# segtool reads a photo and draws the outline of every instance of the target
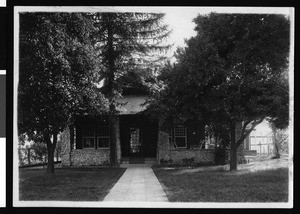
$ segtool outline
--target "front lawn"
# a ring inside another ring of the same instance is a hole
[[[70,201],[100,201],[104,198],[126,169],[121,168],[117,169],[101,168],[61,168],[55,169],[55,174],[50,176],[45,173],[45,169],[32,169],[24,168],[19,170],[20,177],[19,182],[20,187],[19,188],[20,200],[47,200]]]
[[[154,171],[158,179],[162,185],[167,195],[169,201],[174,202],[288,202],[288,168],[283,168],[244,173],[240,173],[227,171],[204,171],[180,173],[180,169],[175,169],[153,168]]]

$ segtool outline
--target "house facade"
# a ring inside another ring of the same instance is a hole
[[[205,141],[205,124],[200,121],[192,120],[184,124],[178,124],[170,131],[166,132],[161,129],[159,118],[154,119],[145,114],[146,106],[142,104],[146,101],[146,96],[124,96],[116,101],[120,103],[117,128],[117,155],[119,163],[156,163],[161,164],[165,163],[184,164],[198,163],[213,164],[215,157],[214,149],[205,148],[204,139]],[[96,117],[84,116],[76,118],[74,126],[68,128],[61,134],[62,148],[61,157],[62,155],[62,165],[69,166],[88,166],[109,165],[110,156],[110,134],[108,121],[108,117],[104,115]]]

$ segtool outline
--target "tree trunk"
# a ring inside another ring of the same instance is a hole
[[[237,170],[237,163],[238,165],[237,160],[237,150],[236,145],[234,145],[230,147],[230,171]]]
[[[109,70],[108,81],[108,95],[110,103],[109,116],[110,138],[110,167],[119,167],[119,164],[117,158],[117,151],[116,140],[117,132],[116,134],[117,128],[117,121],[116,108],[114,103],[115,99],[115,95],[114,93],[116,88],[115,87],[115,74],[116,70],[115,63],[115,56],[113,44],[113,29],[111,26],[111,22],[110,17],[108,17],[107,22],[108,22],[108,26],[107,31],[108,29],[108,35],[107,39],[108,43],[108,66]]]
[[[48,154],[47,167],[47,174],[53,174],[54,172],[54,152],[53,145],[49,144],[50,145],[47,145]]]
[[[48,155],[47,168],[47,174],[54,174],[54,153],[57,141],[57,134],[54,134],[53,137],[53,141],[51,144],[50,135],[46,136],[48,137],[47,142],[47,151]]]
[[[275,154],[274,158],[280,158],[281,157],[280,154],[279,147],[277,139],[276,140],[274,143],[275,150]]]
[[[117,142],[116,138],[117,134],[117,116],[115,115],[111,115],[109,119],[110,119],[110,124],[109,122],[110,130],[110,167],[115,168],[115,167],[119,167],[119,163],[117,157]]]
[[[278,140],[276,127],[273,125],[271,125],[271,128],[273,133],[273,137],[274,153],[274,158],[280,158],[280,154]]]
[[[230,133],[231,137],[230,154],[230,171],[238,170],[237,169],[237,150],[238,146],[236,145],[235,128],[235,122],[231,121],[233,122],[230,122]]]

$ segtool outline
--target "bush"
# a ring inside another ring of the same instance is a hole
[[[226,152],[226,149],[220,147],[216,147],[215,150],[215,164],[218,165],[224,165],[228,163],[228,156]]]
[[[173,161],[172,159],[167,160],[163,159],[160,159],[160,164],[163,165],[170,165],[174,162]]]

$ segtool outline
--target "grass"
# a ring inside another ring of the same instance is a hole
[[[69,201],[102,201],[109,191],[122,175],[126,169],[118,168],[119,169],[101,168],[60,168],[56,169],[54,175],[48,175],[45,173],[45,169],[33,169],[23,168],[19,170],[19,200],[46,200]]]
[[[181,169],[171,169],[167,170],[163,168],[153,168],[154,171],[158,179],[162,185],[165,191],[169,201],[174,202],[288,202],[288,168],[283,168],[259,171],[243,174],[227,171],[207,171],[188,173],[178,173]]]

